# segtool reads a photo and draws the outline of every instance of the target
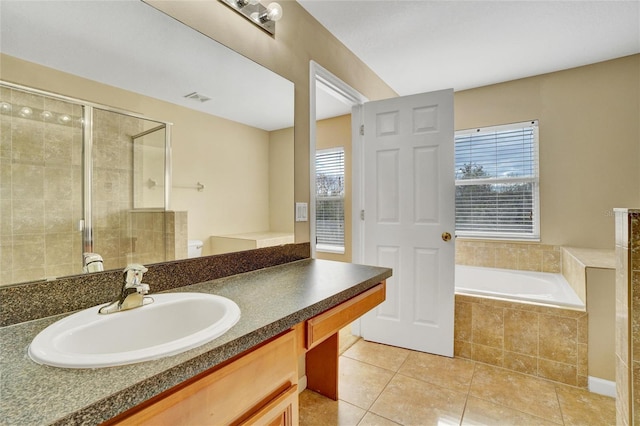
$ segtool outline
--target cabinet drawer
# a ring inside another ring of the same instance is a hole
[[[298,409],[298,389],[297,385],[293,385],[283,392],[269,403],[245,421],[240,424],[240,426],[264,425],[269,426],[293,426],[298,425],[299,410]]]
[[[209,374],[196,378],[174,391],[168,391],[166,396],[149,405],[145,406],[117,423],[123,425],[212,425],[235,424],[245,421],[270,406],[276,401],[282,401],[282,396],[292,389],[297,388],[297,363],[294,332],[290,331]]]
[[[306,348],[309,349],[315,346],[384,301],[386,296],[386,281],[384,281],[374,287],[349,300],[322,313],[307,321],[307,325]]]

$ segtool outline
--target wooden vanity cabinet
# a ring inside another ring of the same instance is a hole
[[[298,424],[298,356],[306,355],[306,367],[307,383],[309,388],[335,400],[338,398],[338,362],[339,356],[338,331],[385,300],[385,281],[376,286],[304,322],[297,324],[294,328],[227,362],[195,377],[122,414],[106,423],[108,425],[250,425],[289,426]]]
[[[384,301],[386,297],[386,280],[372,288],[308,320],[304,324],[299,324],[296,328],[298,339],[305,342],[307,388],[334,400],[338,400],[339,330],[348,325]]]
[[[257,424],[264,425],[296,425],[298,421],[297,362],[294,331],[289,331],[221,367],[199,375],[118,417],[107,424],[128,425],[227,425]]]

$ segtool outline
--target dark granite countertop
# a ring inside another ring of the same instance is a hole
[[[391,276],[391,269],[385,268],[309,259],[171,290],[210,293],[227,297],[235,301],[241,309],[241,320],[224,335],[202,346],[171,357],[124,366],[95,369],[65,369],[38,365],[30,360],[27,354],[28,343],[44,328],[68,314],[45,318],[0,328],[0,354],[2,363],[0,373],[0,424],[16,425],[71,424],[98,424],[274,336],[372,287],[379,282]]]

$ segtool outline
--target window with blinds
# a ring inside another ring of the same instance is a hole
[[[527,122],[484,128],[459,131],[455,133],[456,229],[456,236],[510,239],[539,239],[539,183],[538,160],[538,121]]]
[[[345,183],[344,148],[333,148],[329,149],[316,151],[316,250],[344,253],[344,209]]]

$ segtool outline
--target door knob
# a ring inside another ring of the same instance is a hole
[[[446,232],[442,233],[442,240],[446,242],[450,241],[452,237],[450,233],[449,232]]]

